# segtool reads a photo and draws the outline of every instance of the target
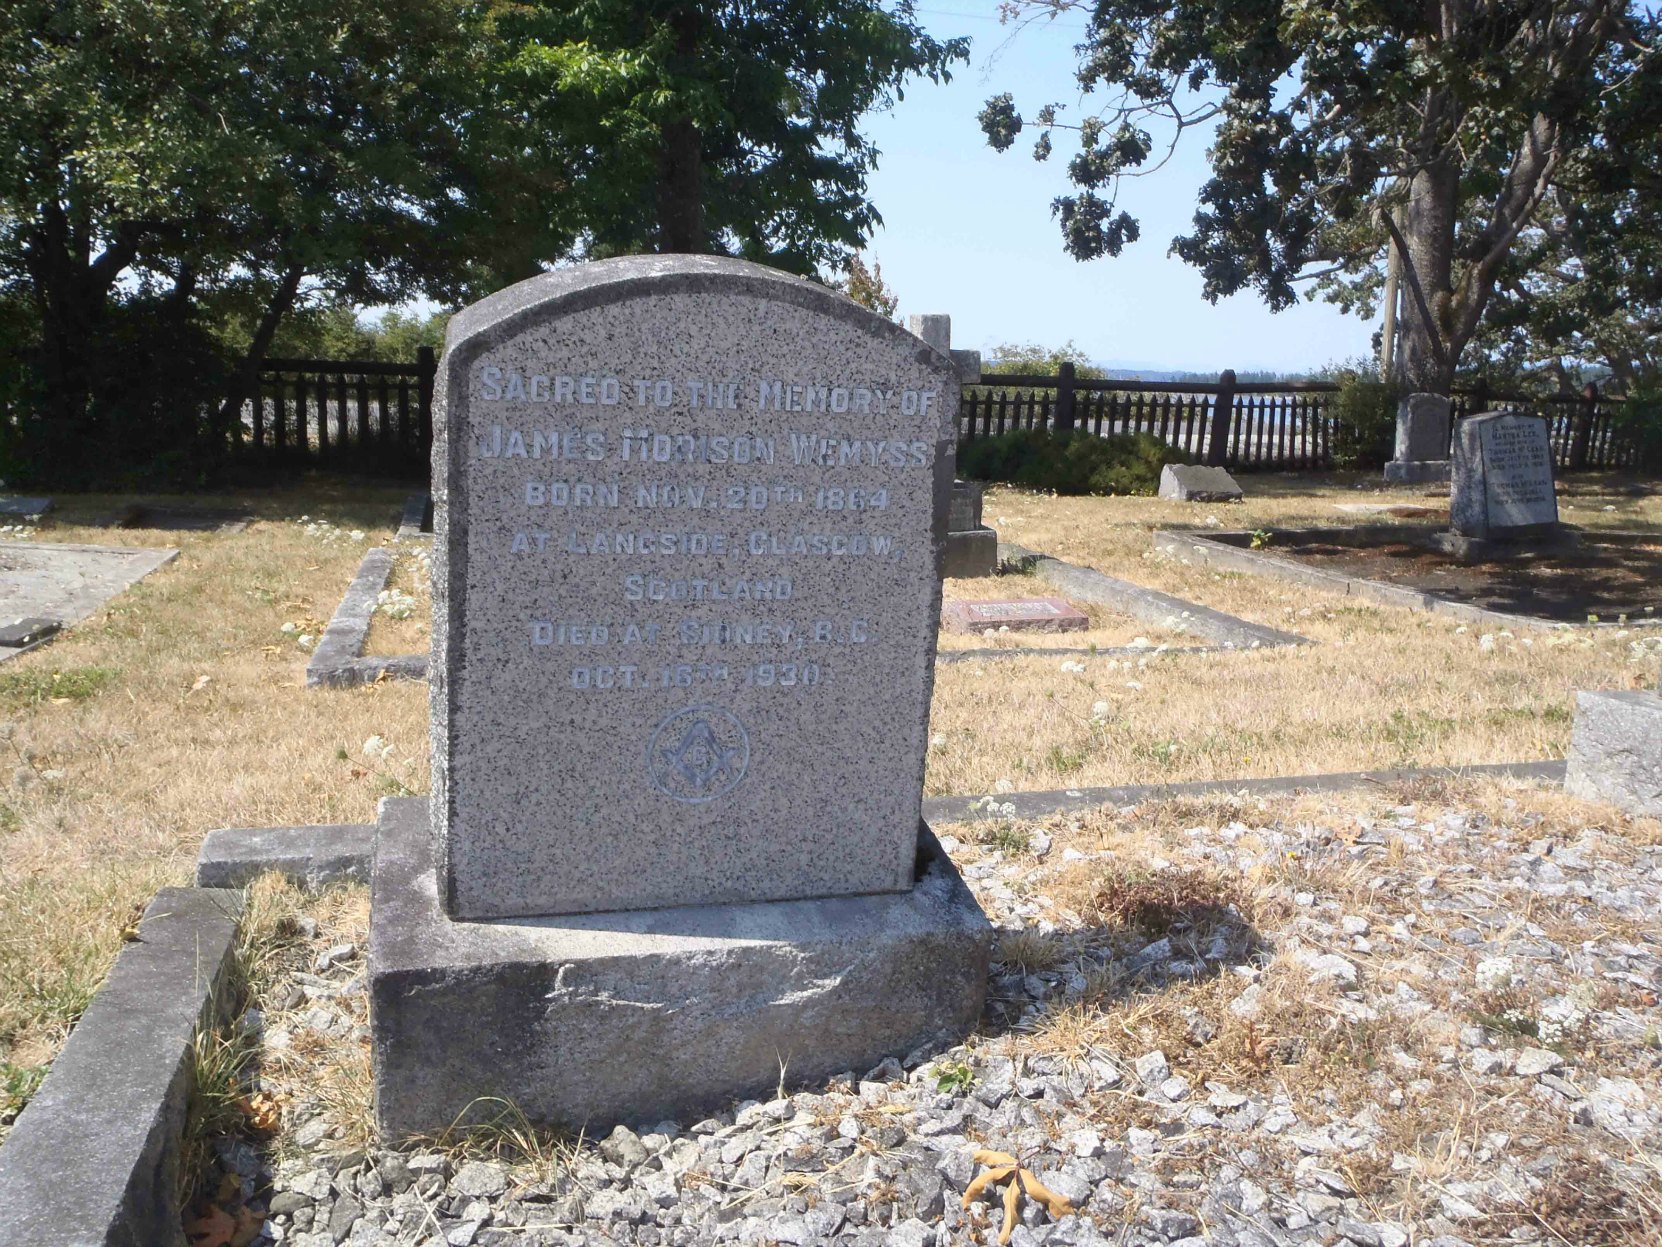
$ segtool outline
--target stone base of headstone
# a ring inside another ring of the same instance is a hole
[[[1169,464],[1162,468],[1158,489],[1158,497],[1173,500],[1213,503],[1243,500],[1243,490],[1227,470],[1216,466]]]
[[[994,576],[998,570],[998,537],[995,531],[985,526],[966,531],[948,532],[943,563],[943,576],[947,578],[971,578]]]
[[[982,1011],[992,932],[979,906],[926,825],[920,825],[917,883],[908,893],[484,921],[454,921],[441,904],[427,801],[417,798],[383,802],[372,884],[369,981],[376,1120],[386,1138],[445,1130],[459,1120],[495,1117],[509,1100],[535,1124],[602,1132],[618,1122],[693,1121],[723,1103],[874,1066],[884,1058],[957,1041],[976,1025]]]
[[[983,484],[955,479],[952,492],[943,573],[945,578],[970,578],[996,575],[998,568],[997,533],[983,524]]]
[[[1578,549],[1581,543],[1580,530],[1561,524],[1550,524],[1509,531],[1508,537],[1481,538],[1469,536],[1450,530],[1438,531],[1427,536],[1428,545],[1464,563],[1493,562],[1568,553]]]
[[[1662,817],[1662,692],[1632,691],[1579,691],[1575,719],[1564,787],[1571,795],[1608,802],[1633,815]]]
[[[1447,483],[1452,477],[1452,460],[1389,461],[1384,465],[1383,478],[1387,484],[1410,484]]]

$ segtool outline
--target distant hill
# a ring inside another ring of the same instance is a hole
[[[1217,382],[1220,373],[1165,368],[1141,362],[1093,361],[1093,365],[1104,370],[1111,379],[1187,382]],[[1316,380],[1312,372],[1280,372],[1268,370],[1237,370],[1237,381],[1242,382],[1265,382]]]

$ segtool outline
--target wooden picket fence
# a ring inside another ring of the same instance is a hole
[[[1334,466],[1335,423],[1330,409],[1339,385],[1327,382],[1238,382],[1228,369],[1214,382],[1081,379],[1067,363],[1056,374],[993,374],[963,388],[958,417],[959,440],[968,441],[1017,429],[1079,429],[1098,435],[1146,433],[1200,461],[1239,470],[1325,470]],[[423,347],[414,363],[269,358],[262,363],[232,433],[234,452],[276,466],[314,466],[399,475],[425,474],[432,440],[432,402],[436,360],[433,350]],[[1557,468],[1568,470],[1637,467],[1640,449],[1623,434],[1617,414],[1621,400],[1604,397],[1591,385],[1578,394],[1541,396],[1463,389],[1454,394],[1455,417],[1492,409],[1527,411],[1549,418]]]
[[[1024,428],[1077,429],[1098,435],[1147,433],[1198,461],[1240,470],[1322,470],[1334,467],[1335,422],[1329,409],[1340,386],[1327,382],[1238,382],[1228,369],[1214,383],[1080,379],[1066,363],[1056,374],[988,374],[981,383],[964,387],[959,410],[958,433],[962,442]],[[1639,449],[1622,434],[1616,414],[1621,400],[1604,397],[1591,385],[1580,394],[1541,396],[1473,390],[1457,391],[1452,402],[1455,418],[1486,410],[1526,411],[1549,418],[1556,465],[1561,471],[1636,466]]]
[[[242,404],[242,419],[232,424],[233,453],[273,465],[330,467],[389,475],[422,475],[427,473],[432,439],[432,404],[436,359],[431,348],[421,348],[415,363],[267,358],[258,369],[251,392]]]

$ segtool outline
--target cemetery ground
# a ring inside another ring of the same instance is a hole
[[[925,1066],[810,1094],[594,1148],[538,1142],[529,1168],[469,1167],[478,1139],[399,1158],[367,1146],[360,964],[365,902],[354,888],[309,898],[261,883],[247,928],[271,1090],[222,1100],[242,1130],[269,1129],[262,1154],[227,1146],[229,1215],[285,1191],[288,1241],[373,1241],[395,1213],[405,1242],[535,1242],[530,1224],[607,1226],[616,1241],[692,1241],[701,1220],[764,1241],[817,1241],[815,1227],[903,1242],[958,1206],[972,1140],[1022,1157],[1106,1228],[1132,1218],[1145,1239],[1172,1241],[1279,1218],[1269,1239],[1400,1243],[1395,1225],[1469,1241],[1650,1242],[1660,1227],[1654,1139],[1658,1112],[1655,912],[1662,901],[1662,826],[1521,785],[1456,784],[1269,802],[1153,803],[1135,811],[940,828],[1003,937],[987,1023],[965,1047]],[[181,556],[58,640],[0,670],[0,716],[10,778],[0,800],[0,1122],[28,1096],[155,888],[185,881],[207,828],[371,821],[379,797],[426,792],[426,686],[389,681],[342,692],[304,689],[305,640],[318,635],[366,548],[389,541],[406,489],[316,484],[291,491],[170,500],[253,512],[241,533],[111,530],[85,524],[123,499],[67,497],[28,540],[180,546]],[[1356,522],[1334,506],[1361,499],[1426,502],[1422,492],[1359,493],[1354,478],[1248,478],[1248,502],[1214,508],[1141,499],[1064,499],[990,490],[985,517],[1004,539],[1309,638],[1304,648],[1180,655],[1181,619],[1133,658],[1018,656],[942,664],[937,673],[926,791],[968,794],[1562,757],[1576,688],[1655,687],[1662,628],[1498,632],[1153,555],[1150,532],[1183,523],[1247,529]],[[1662,497],[1624,493],[1616,480],[1574,478],[1563,517],[1573,524],[1662,531]],[[412,652],[426,646],[420,551],[404,544],[392,585],[414,605],[377,616],[370,652]],[[1005,576],[985,596],[1050,593],[1039,581]],[[1076,1219],[1051,1241],[1093,1241]],[[1050,1223],[1029,1204],[1027,1242]]]

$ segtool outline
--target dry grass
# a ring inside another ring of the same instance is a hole
[[[1316,644],[1293,650],[1115,659],[1084,657],[1084,673],[1064,669],[1056,658],[1005,658],[943,665],[937,672],[928,785],[931,793],[985,793],[1005,778],[1021,790],[1535,760],[1563,755],[1568,743],[1577,688],[1654,686],[1662,663],[1662,630],[1496,634],[1485,650],[1481,631],[1441,617],[1373,605],[1273,579],[1217,572],[1151,553],[1152,530],[1216,517],[1228,528],[1390,521],[1388,517],[1346,515],[1334,503],[1356,499],[1417,501],[1413,492],[1361,492],[1343,478],[1254,477],[1247,478],[1248,502],[1208,507],[1139,498],[1061,498],[992,488],[985,513],[1003,538],[1261,623],[1298,632]],[[1564,515],[1578,524],[1662,530],[1662,497],[1582,492],[1579,482]],[[1098,702],[1108,703],[1104,722],[1093,722]]]
[[[1377,1219],[1424,1229],[1453,1196],[1479,1209],[1459,1223],[1462,1240],[1488,1244],[1524,1237],[1566,1244],[1638,1247],[1662,1235],[1662,1168],[1654,1151],[1572,1123],[1569,1113],[1519,1080],[1479,1080],[1468,1068],[1463,1030],[1481,1022],[1502,1049],[1546,1042],[1502,1015],[1528,1018],[1552,992],[1585,993],[1598,1016],[1657,1017],[1654,992],[1612,979],[1585,985],[1571,967],[1539,962],[1529,989],[1475,990],[1477,962],[1491,953],[1455,935],[1479,913],[1510,919],[1489,933],[1490,949],[1515,937],[1549,940],[1565,949],[1654,944],[1654,934],[1572,892],[1556,896],[1510,891],[1508,860],[1533,841],[1572,845],[1603,870],[1632,864],[1662,823],[1614,818],[1598,806],[1509,782],[1464,780],[1262,800],[1175,801],[1047,820],[1051,849],[1043,863],[959,836],[962,861],[1016,862],[1003,881],[1019,898],[1040,900],[1041,926],[992,904],[1006,972],[1032,973],[1019,956],[1026,948],[1067,949],[1046,966],[1061,976],[1092,965],[1085,990],[1038,1009],[1012,1033],[981,1040],[982,1055],[1114,1062],[1126,1081],[1070,1107],[1107,1139],[1134,1127],[1158,1132],[1172,1114],[1147,1098],[1130,1069],[1138,1056],[1159,1049],[1202,1105],[1215,1090],[1286,1104],[1298,1120],[1281,1133],[1251,1132],[1258,1181],[1274,1187],[1298,1162],[1311,1126],[1367,1133],[1366,1143],[1327,1145],[1316,1162],[1344,1177]],[[1635,1079],[1653,1107],[1661,1099],[1652,1029],[1643,1044],[1587,1030],[1557,1041],[1571,1081],[1587,1091],[1602,1077]],[[1184,932],[1231,925],[1245,938],[1207,974],[1147,979],[1127,960],[1153,939],[1170,938],[1174,955],[1186,956]],[[1207,1179],[1234,1160],[1231,1136],[1202,1133],[1174,1140],[1147,1164],[1163,1172],[1192,1171]],[[1310,957],[1335,951],[1359,967],[1360,982],[1349,988],[1311,969]],[[1424,828],[1454,809],[1475,814],[1469,834],[1428,835]],[[1337,930],[1341,914],[1371,923],[1371,949],[1358,948]],[[1359,853],[1356,838],[1367,830],[1386,836]],[[1069,848],[1089,859],[1057,862]],[[1521,1169],[1532,1181],[1509,1186]]]
[[[365,656],[399,656],[427,652],[430,646],[431,592],[429,559],[431,542],[419,541],[392,546],[395,556],[393,570],[387,585],[388,592],[406,595],[410,599],[408,616],[400,620],[379,607],[373,615],[364,648]]]
[[[122,931],[159,886],[189,882],[201,837],[213,826],[373,820],[377,798],[402,786],[426,788],[425,687],[390,683],[345,692],[304,690],[300,635],[326,621],[366,546],[389,535],[405,490],[334,484],[282,493],[170,500],[180,505],[243,505],[259,517],[241,534],[109,530],[85,526],[85,520],[122,502],[111,497],[64,497],[33,540],[181,547],[182,555],[50,645],[0,666],[0,753],[8,758],[0,785],[0,1070],[33,1070],[48,1062],[113,960]],[[398,749],[391,759],[373,763],[361,756],[362,743],[379,734]],[[329,520],[342,531],[333,541],[306,531],[300,516]]]
[[[46,647],[0,666],[0,960],[0,1118],[29,1091],[102,978],[127,927],[159,885],[188,882],[201,838],[212,826],[371,821],[379,796],[427,789],[426,688],[393,681],[348,691],[305,691],[299,635],[321,631],[368,546],[389,543],[405,490],[337,482],[281,491],[161,501],[249,509],[257,518],[242,534],[107,530],[86,523],[126,499],[65,496],[33,540],[181,547],[182,556]],[[1144,499],[1054,499],[993,490],[987,515],[1011,539],[1268,623],[1291,624],[1321,644],[1291,652],[1084,661],[1083,675],[1041,657],[942,665],[937,677],[927,784],[932,792],[987,792],[1003,777],[1022,789],[1536,758],[1563,752],[1573,689],[1655,681],[1657,657],[1635,658],[1617,636],[1502,640],[1491,653],[1441,619],[1321,600],[1307,591],[1146,558],[1150,528],[1217,510],[1231,526],[1333,520],[1332,501],[1358,496],[1348,487],[1251,478],[1255,500],[1239,507],[1190,509]],[[1611,497],[1609,514],[1598,499],[1576,500],[1598,523],[1659,524],[1662,502]],[[427,644],[421,606],[405,625],[377,617],[372,650],[417,652]],[[402,548],[395,586],[423,598],[414,547]],[[1153,835],[1145,824],[1116,829],[1111,820],[1093,822],[1090,837],[1128,842]],[[366,759],[361,746],[372,735],[394,745],[388,760]],[[1662,838],[1655,824],[1632,824],[1623,834]]]

